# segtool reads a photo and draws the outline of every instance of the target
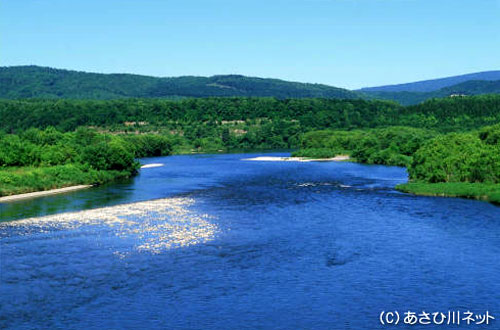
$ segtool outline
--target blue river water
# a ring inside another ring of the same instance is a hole
[[[242,160],[250,157],[287,155],[277,154],[240,154],[178,156],[143,159],[143,163],[163,163],[163,167],[145,168],[131,181],[71,193],[0,205],[0,328],[65,329],[369,329],[383,328],[378,317],[382,311],[423,312],[471,311],[478,314],[491,313],[495,318],[487,329],[500,329],[500,207],[473,200],[413,196],[395,191],[394,186],[407,180],[406,170],[397,167],[371,166],[345,162],[279,162]]]

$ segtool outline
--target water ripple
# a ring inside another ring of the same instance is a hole
[[[54,230],[64,230],[69,231],[88,226],[105,226],[114,232],[115,236],[126,239],[135,238],[135,249],[139,251],[149,251],[153,253],[158,253],[176,247],[183,247],[207,242],[213,239],[218,231],[217,226],[209,221],[214,218],[207,214],[198,214],[188,208],[195,202],[190,198],[168,198],[156,200],[126,204],[89,210],[31,218],[15,221],[0,223],[0,237],[25,236],[50,232]],[[124,256],[124,251],[116,251],[117,256]]]

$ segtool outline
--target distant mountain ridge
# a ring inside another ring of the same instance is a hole
[[[476,81],[480,80],[485,81],[491,81],[500,80],[500,70],[495,71],[488,71],[455,76],[443,78],[419,81],[415,82],[391,85],[361,88],[359,91],[364,92],[432,92],[443,88],[448,87],[469,81]]]
[[[110,74],[92,73],[35,66],[13,66],[11,67],[0,67],[0,98],[9,99],[31,98],[58,99],[109,99],[132,98],[168,98],[172,99],[194,97],[231,97],[235,96],[250,97],[305,98],[348,99],[378,99],[395,101],[404,105],[416,104],[432,98],[448,97],[455,94],[461,95],[500,94],[500,71],[490,71],[396,85],[365,88],[355,91],[319,84],[292,82],[278,79],[251,77],[240,75],[217,75],[209,77],[187,76],[165,78],[131,74]]]
[[[390,100],[395,101],[403,105],[417,104],[432,98],[438,98],[458,96],[468,96],[486,94],[500,94],[500,80],[489,81],[485,80],[471,80],[454,85],[442,88],[438,90],[430,92],[417,92],[401,91],[397,92],[377,91],[365,91],[364,94],[368,95],[372,98]]]
[[[239,75],[219,75],[208,77],[185,76],[170,78],[162,78],[130,74],[107,74],[91,73],[34,66],[14,66],[12,67],[0,67],[0,98],[57,98],[90,99],[141,98],[170,98],[226,96],[238,96],[290,98],[312,98],[317,97],[346,99],[361,98],[362,94],[357,92],[321,84],[316,84],[293,82],[276,79],[250,77]]]

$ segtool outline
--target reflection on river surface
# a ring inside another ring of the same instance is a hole
[[[445,311],[452,310],[490,311],[496,318],[500,316],[500,284],[497,279],[500,269],[500,208],[487,203],[460,199],[420,197],[399,193],[392,188],[407,179],[403,168],[344,163],[247,162],[240,160],[258,155],[233,155],[183,156],[147,159],[144,163],[165,163],[164,167],[146,168],[132,181],[69,194],[0,205],[0,309],[0,327],[27,328],[171,328],[215,329],[226,328],[304,329],[379,328],[378,314],[383,310]]]

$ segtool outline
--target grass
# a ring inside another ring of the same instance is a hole
[[[48,167],[18,167],[0,168],[0,196],[5,196],[38,191],[42,191],[76,185],[87,184],[100,184],[130,177],[130,173],[125,171],[109,171],[95,170],[83,165],[68,164]]]
[[[494,203],[500,205],[500,184],[482,183],[423,183],[416,182],[412,183],[402,184],[396,186],[396,189],[403,192],[419,195],[429,196],[458,197],[482,200]]]

